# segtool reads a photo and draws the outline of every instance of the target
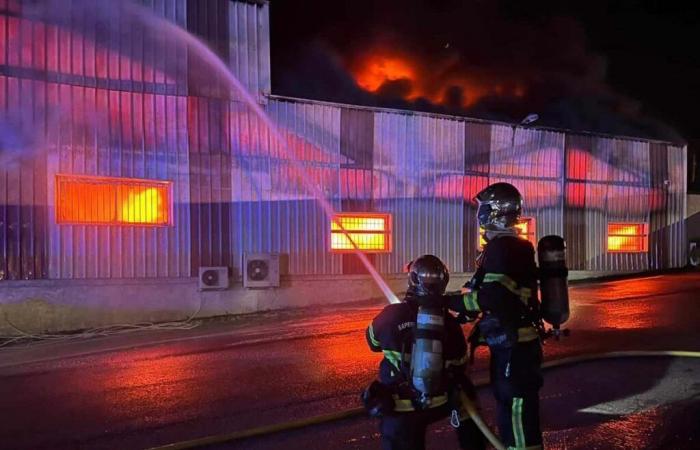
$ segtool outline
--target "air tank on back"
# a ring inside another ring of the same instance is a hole
[[[418,402],[425,408],[429,407],[432,396],[438,395],[444,389],[442,377],[444,368],[442,341],[444,337],[444,309],[435,305],[421,305],[418,310],[414,344],[411,357],[411,376],[413,385],[419,393]]]
[[[566,266],[566,245],[563,238],[555,235],[548,235],[539,240],[537,247],[540,275],[541,307],[541,314],[544,321],[552,325],[557,336],[561,325],[569,319],[568,274],[568,270]]]

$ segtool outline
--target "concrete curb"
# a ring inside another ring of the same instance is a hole
[[[153,339],[149,336],[143,336],[143,340],[138,341],[139,336],[131,334],[125,334],[121,336],[135,338],[133,342],[125,343],[71,353],[62,354],[8,362],[6,357],[0,365],[0,369],[89,356],[106,353],[143,348],[154,347],[165,344],[207,339],[230,335],[237,330],[213,331],[200,334],[201,329],[194,328],[191,335],[166,337]],[[265,324],[265,315],[276,314],[286,314],[290,317],[298,316],[311,317],[305,312],[318,306],[306,306],[297,308],[289,308],[226,316],[208,317],[196,320],[201,325],[210,325],[248,319],[259,319]],[[650,277],[671,274],[693,272],[685,268],[659,271],[611,275],[575,280],[571,280],[570,284],[575,286]],[[370,299],[333,305],[339,310],[365,309],[369,310],[375,308],[372,304],[376,301],[378,309],[381,305],[382,298],[372,298]],[[54,345],[50,343],[42,344],[49,348],[64,345],[68,347],[74,344],[85,343],[99,344],[99,341],[90,339],[80,340],[77,336],[83,331],[66,333],[66,341],[57,340]],[[34,346],[30,345],[22,348],[15,346],[0,349],[0,355],[9,356],[14,352],[37,350],[42,343]],[[150,334],[149,330],[140,330],[145,335]],[[170,329],[170,334],[178,332]],[[76,339],[72,343],[67,339]],[[160,330],[164,333],[169,331]]]

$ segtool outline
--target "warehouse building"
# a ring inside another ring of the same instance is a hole
[[[122,32],[100,29],[94,22],[73,20],[69,27],[26,16],[22,2],[9,0],[0,9],[0,113],[4,119],[3,151],[17,145],[22,156],[2,159],[0,181],[0,332],[73,330],[114,323],[172,320],[299,306],[360,300],[382,295],[350,249],[353,245],[328,216],[304,183],[310,182],[334,208],[338,220],[396,291],[404,286],[403,266],[422,253],[435,253],[450,266],[456,284],[471,272],[481,244],[471,197],[490,183],[508,180],[526,196],[522,237],[533,242],[550,233],[564,236],[568,246],[567,261],[574,277],[681,267],[686,264],[686,150],[683,144],[566,131],[423,113],[344,105],[275,96],[270,93],[268,2],[153,0],[144,3],[153,14],[206,39],[278,127],[285,143],[237,95],[228,99],[195,75],[194,56],[175,41],[158,51],[147,51],[150,31],[124,15],[113,19]]]

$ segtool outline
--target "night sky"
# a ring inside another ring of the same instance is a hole
[[[490,0],[454,1],[272,0],[271,7],[273,93],[284,95],[349,103],[413,109],[517,122],[530,112],[540,114],[538,125],[682,141],[700,138],[700,124],[694,111],[700,100],[700,55],[697,50],[700,6],[695,1],[691,7],[672,2],[606,1],[539,1],[535,2]]]

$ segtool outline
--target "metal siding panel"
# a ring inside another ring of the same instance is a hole
[[[650,220],[649,264],[654,269],[661,269],[666,267],[667,252],[669,248],[666,231],[668,208],[669,207],[668,198],[665,191],[664,181],[667,177],[668,171],[668,157],[667,146],[662,144],[651,144],[649,149],[650,157],[650,173],[651,187],[657,193],[658,204],[651,213]]]
[[[191,152],[190,157],[192,216],[192,265],[191,269],[194,273],[200,266],[217,265],[233,266],[228,238],[231,232],[228,206],[231,202],[230,181],[230,143],[225,134],[224,122],[228,108],[228,101],[189,97],[189,139]]]
[[[684,267],[687,263],[687,253],[688,249],[687,236],[687,231],[685,227],[687,188],[687,149],[684,147],[668,146],[668,177],[669,183],[667,187],[668,191],[670,207],[668,212],[669,216],[668,220],[669,226],[669,256],[668,265],[672,268]]]
[[[649,222],[649,209],[642,199],[650,193],[649,163],[647,143],[637,141],[603,138],[595,138],[595,148],[591,154],[587,168],[586,201],[588,269],[607,271],[638,271],[648,269],[648,256],[644,253],[612,253],[607,251],[607,227],[609,222]]]
[[[261,101],[263,100],[262,94],[269,94],[271,88],[270,67],[269,18],[269,4],[254,4],[242,2],[231,2],[228,13],[229,17],[230,38],[229,43],[229,66],[235,76],[240,80],[243,85]]]
[[[179,258],[188,258],[188,246],[174,238],[187,229],[187,223],[180,212],[183,207],[187,210],[188,198],[178,199],[187,188],[187,158],[177,144],[182,139],[176,126],[171,126],[161,144],[155,139],[153,127],[159,126],[164,134],[167,117],[172,117],[177,124],[177,103],[183,105],[186,99],[179,98],[89,90],[89,95],[85,98],[85,88],[71,87],[69,100],[75,109],[86,108],[90,103],[101,106],[119,104],[118,114],[111,117],[108,128],[85,122],[79,111],[71,115],[71,129],[50,131],[49,138],[57,133],[57,149],[50,152],[48,175],[49,187],[48,198],[53,199],[53,178],[56,173],[78,173],[124,177],[144,177],[173,180],[174,226],[166,229],[156,228],[112,226],[56,225],[53,218],[54,208],[50,207],[51,276],[65,278],[131,278],[188,276],[190,267],[185,268]],[[169,246],[164,243],[171,235],[175,241]],[[151,107],[154,100],[161,104],[160,108]]]
[[[562,187],[564,144],[564,134],[550,131],[527,129],[517,127],[495,126],[490,157],[489,183],[502,182],[510,183],[520,190],[524,198],[523,216],[535,218],[536,239],[553,234],[563,236],[563,191]]]
[[[564,237],[567,243],[567,267],[574,270],[582,270],[586,268],[587,257],[586,214],[586,171],[590,164],[594,139],[590,136],[568,135],[566,139],[565,176]]]
[[[269,3],[265,3],[259,7],[257,17],[257,32],[259,43],[257,58],[258,58],[258,87],[264,95],[271,94],[271,72],[270,49],[270,35],[269,12]]]
[[[369,111],[342,108],[340,112],[341,121],[340,132],[340,148],[341,154],[340,185],[341,211],[368,212],[374,211],[372,203],[373,126],[374,114]],[[343,254],[342,259],[342,273],[347,274],[365,274],[367,270],[357,256],[353,254]],[[371,254],[367,257],[372,264],[376,266],[376,256]]]
[[[477,210],[472,200],[478,193],[488,185],[490,163],[492,124],[472,123],[466,122],[465,126],[464,169],[463,193],[462,197],[463,203],[463,265],[462,270],[466,272],[476,270],[476,259],[479,253],[478,246],[479,227],[476,216]]]
[[[9,186],[9,176],[7,166],[0,170],[0,281],[11,278],[10,277],[8,265],[9,261],[9,238],[8,240],[9,230],[8,216],[9,208],[9,198],[8,194]]]
[[[144,35],[140,24],[128,22],[117,7],[112,27],[95,28],[90,21],[75,21],[64,27],[48,26],[16,18],[13,24],[18,27],[20,39],[12,48],[19,52],[13,64],[48,71],[45,80],[14,80],[10,85],[22,88],[21,106],[15,110],[33,111],[34,129],[45,130],[47,157],[38,158],[33,167],[25,167],[19,173],[23,185],[20,194],[27,205],[19,214],[26,232],[20,236],[24,277],[89,278],[172,275],[165,259],[159,257],[159,245],[154,238],[167,232],[162,229],[127,230],[121,227],[59,226],[55,225],[54,175],[59,172],[122,176],[140,176],[161,178],[167,175],[167,168],[159,171],[158,167],[168,164],[165,150],[160,157],[146,127],[155,123],[154,112],[147,107],[152,98],[136,93],[108,91],[102,88],[144,90],[144,79],[154,65],[164,67],[168,52],[147,51],[147,43],[153,44],[155,38]],[[184,0],[143,2],[161,16],[170,10],[171,18],[183,26],[186,16],[176,11],[184,6]],[[85,4],[87,18],[93,5]],[[15,71],[19,77],[32,76]],[[51,119],[44,126],[44,118]]]
[[[592,157],[603,164],[592,164],[587,171],[587,178],[598,183],[589,183],[586,187],[586,198],[594,201],[601,206],[591,209],[587,203],[587,231],[586,240],[588,244],[586,253],[589,259],[588,270],[602,271],[611,266],[606,249],[607,242],[599,237],[607,236],[607,224],[609,217],[609,194],[608,183],[610,179],[610,165],[612,152],[613,140],[604,138],[595,138]]]
[[[303,169],[301,175],[309,178],[320,187],[336,210],[340,204],[340,109],[321,105],[271,101],[267,106],[267,110],[275,123],[279,125],[281,133],[286,142],[282,145],[271,137],[266,125],[250,112],[232,109],[231,124],[235,164],[232,173],[233,211],[240,216],[234,220],[237,231],[248,237],[245,241],[239,240],[234,251],[239,255],[248,252],[270,251],[289,254],[289,274],[339,273],[341,269],[341,256],[328,253],[329,223],[324,211],[306,190],[295,167]]]
[[[374,171],[373,196],[375,210],[390,212],[394,217],[394,252],[377,256],[377,265],[380,271],[386,273],[400,273],[407,262],[422,254],[431,253],[439,257],[455,270],[460,270],[463,266],[461,252],[463,244],[463,209],[462,200],[464,165],[464,125],[462,121],[394,113],[376,112],[374,127]]]
[[[178,273],[171,274],[171,276],[192,276],[191,265],[191,231],[190,210],[191,206],[190,189],[190,162],[189,157],[190,153],[187,135],[187,99],[180,97],[169,97],[174,103],[175,126],[171,133],[176,143],[176,163],[171,169],[175,172],[176,182],[174,188],[176,194],[174,207],[176,214],[176,230],[177,234],[176,245],[176,252],[178,260]]]
[[[21,172],[17,163],[12,167],[8,167],[6,178],[6,213],[5,213],[7,224],[6,246],[7,264],[7,279],[14,280],[21,279],[22,275],[21,270],[21,194],[20,186],[21,180]]]
[[[3,159],[3,165],[0,169],[0,256],[3,260],[0,264],[0,279],[31,279],[45,277],[45,237],[43,230],[45,220],[41,205],[45,202],[46,195],[41,183],[45,169],[44,155],[26,148],[19,159]],[[29,133],[33,135],[44,126],[41,120],[40,109],[45,102],[42,90],[37,90],[41,85],[29,80],[19,80],[12,78],[0,77],[0,109],[3,115],[11,121],[14,138],[21,142]],[[32,122],[36,115],[36,122]]]

